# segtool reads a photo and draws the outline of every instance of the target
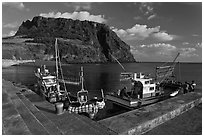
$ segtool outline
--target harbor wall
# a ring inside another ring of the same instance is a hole
[[[135,110],[130,111],[116,116],[112,117],[99,121],[101,124],[118,133],[119,134],[126,134],[130,135],[137,134],[143,134],[150,130],[151,130],[161,124],[191,109],[195,106],[196,106],[202,102],[202,93],[200,92],[193,92],[187,94],[178,96],[152,105],[148,106]]]

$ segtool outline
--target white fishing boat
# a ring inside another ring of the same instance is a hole
[[[62,67],[61,69],[61,64],[59,56],[59,50],[57,44],[57,40],[56,38],[55,45],[55,63],[56,70],[55,75],[51,74],[44,64],[43,67],[37,69],[37,73],[36,71],[35,75],[37,78],[38,83],[37,87],[37,91],[40,91],[40,95],[41,93],[49,102],[53,103],[61,101],[66,100],[67,96],[67,92],[66,87],[64,82],[63,84],[63,88],[61,84],[60,86],[59,79],[59,70],[61,71],[61,75],[62,79],[64,79],[63,76]]]
[[[87,90],[84,89],[84,86],[83,67],[81,67],[80,79],[81,89],[80,91],[76,91],[68,92],[65,84],[67,83],[64,79],[60,60],[59,55],[59,50],[57,44],[57,39],[56,39],[55,43],[55,47],[56,57],[55,55],[56,61],[56,70],[55,74],[57,75],[52,75],[49,71],[44,65],[43,68],[38,68],[36,73],[35,74],[37,78],[38,82],[38,86],[37,90],[39,90],[42,95],[50,102],[53,103],[62,102],[65,109],[66,109],[70,112],[79,113],[88,113],[92,119],[96,114],[97,114],[99,109],[103,109],[105,105],[103,90],[101,90],[101,98],[90,98]],[[61,80],[59,77],[59,70],[61,73]],[[74,95],[71,93],[77,93],[77,95]],[[63,85],[59,85],[61,81]],[[73,82],[74,84],[78,85],[80,85]]]
[[[156,78],[152,77],[141,72],[122,72],[120,75],[120,89],[116,92],[112,92],[106,95],[106,99],[122,106],[130,108],[140,107],[141,105],[145,105],[154,103],[166,98],[175,96],[179,94],[183,89],[181,87],[181,83],[178,83],[174,81],[167,81],[167,79],[171,77],[173,73],[175,65],[175,61],[179,54],[178,54],[174,60],[173,65],[169,66],[165,66],[159,67],[156,68]],[[121,62],[119,64],[122,66]],[[121,91],[122,93],[124,95],[121,95]],[[123,70],[125,70],[123,66]]]
[[[141,73],[134,73],[133,76],[137,76],[133,79],[134,78],[126,78],[131,74],[129,73],[123,73],[122,76],[123,77],[122,79],[120,82],[120,86],[121,88],[116,92],[111,93],[106,95],[106,99],[123,106],[131,108],[132,107],[137,107],[143,105],[145,105],[157,102],[158,101],[163,97],[162,94],[163,92],[159,89],[158,89],[157,85],[153,80],[152,78],[146,77]],[[126,96],[122,96],[121,93],[125,89],[127,94]],[[125,76],[125,79],[123,79],[124,78]]]

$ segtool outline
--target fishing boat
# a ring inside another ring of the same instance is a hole
[[[109,94],[106,95],[106,99],[111,101],[119,105],[121,105],[125,107],[130,108],[140,107],[141,105],[145,105],[157,102],[158,101],[163,97],[162,95],[162,91],[158,89],[157,83],[153,82],[153,79],[148,77],[143,77],[145,76],[141,74],[143,73],[134,73],[134,75],[138,76],[134,79],[127,79],[126,75],[125,74],[129,75],[131,73],[124,73],[121,75],[126,77],[126,78],[120,81],[120,87],[121,87],[117,92],[113,92]],[[126,90],[127,95],[125,96],[121,95],[121,92],[125,92],[122,90]]]
[[[74,99],[70,92],[69,101],[69,103],[67,107],[65,104],[66,109],[71,113],[85,113],[89,114],[90,118],[94,118],[94,117],[98,112],[99,110],[104,108],[105,106],[105,99],[103,90],[101,88],[101,97],[96,97],[96,96],[93,98],[90,97],[89,94],[88,90],[85,90],[84,87],[84,80],[83,67],[81,67],[80,80],[81,86],[81,90],[77,92],[77,97],[75,98]]]
[[[51,74],[47,68],[44,64],[43,67],[38,68],[36,73],[35,71],[35,76],[37,77],[37,81],[38,83],[36,86],[36,90],[39,91],[42,96],[46,98],[49,102],[54,103],[61,101],[67,100],[66,99],[68,94],[66,88],[65,83],[64,81],[62,86],[59,81],[60,77],[59,76],[59,70],[61,73],[61,77],[62,81],[64,79],[62,70],[61,63],[59,56],[59,50],[57,44],[57,40],[56,38],[55,45],[55,64],[56,70],[55,74]]]
[[[92,119],[97,113],[99,109],[103,109],[105,105],[103,90],[100,91],[102,95],[101,94],[101,98],[96,97],[92,98],[91,99],[88,92],[89,91],[84,89],[84,80],[83,67],[81,67],[80,80],[80,84],[76,84],[76,85],[80,85],[81,83],[81,90],[79,91],[67,91],[66,84],[67,83],[64,79],[61,62],[59,56],[59,50],[57,44],[57,40],[59,39],[56,39],[55,44],[55,53],[56,70],[55,75],[51,74],[48,69],[44,66],[40,68],[38,68],[36,73],[35,74],[37,78],[38,84],[38,89],[43,96],[50,102],[53,103],[62,102],[65,109],[69,111],[70,113],[74,112],[75,113],[85,113],[89,114]],[[59,71],[61,72],[61,78],[60,80]],[[73,93],[77,93],[74,96]],[[61,82],[62,84],[59,83]]]
[[[139,107],[143,105],[146,105],[154,103],[167,98],[169,97],[173,97],[179,94],[179,92],[182,92],[183,88],[182,89],[182,84],[174,80],[174,81],[169,79],[174,76],[172,76],[174,69],[175,65],[175,61],[179,54],[178,54],[174,60],[173,65],[169,66],[165,66],[159,67],[156,68],[156,78],[152,77],[141,72],[122,72],[120,75],[120,88],[117,92],[112,92],[106,95],[106,99],[113,102],[113,103],[129,108],[134,108]],[[123,66],[123,70],[126,70]],[[120,62],[119,64],[122,66]],[[120,94],[122,93],[123,95]]]

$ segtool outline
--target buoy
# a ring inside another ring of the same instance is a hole
[[[55,103],[56,114],[59,115],[63,114],[64,110],[63,112],[63,105],[64,107],[63,103],[59,102],[57,103]]]

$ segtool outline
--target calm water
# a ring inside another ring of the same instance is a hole
[[[65,78],[69,76],[79,76],[80,67],[83,66],[84,68],[85,88],[88,89],[90,94],[94,96],[96,95],[100,95],[100,89],[103,89],[105,93],[115,91],[119,88],[119,74],[123,71],[121,67],[117,64],[73,64],[69,65],[62,65],[64,76]],[[23,84],[27,86],[32,89],[33,85],[37,82],[33,72],[37,70],[35,69],[43,63],[37,62],[35,64],[31,64],[18,66],[13,66],[2,71],[2,77],[6,80],[12,81]],[[175,73],[177,75],[177,79],[182,82],[187,81],[191,82],[193,80],[197,83],[197,88],[202,89],[202,63],[182,63],[176,66]],[[143,72],[148,73],[154,76],[155,68],[157,66],[159,66],[164,63],[123,63],[127,71],[134,72]],[[117,107],[110,103],[107,103],[106,109],[101,111],[103,112],[97,116],[97,120],[128,111],[123,108]],[[79,86],[67,85],[67,89],[72,93],[76,93],[80,88]],[[52,72],[55,70],[54,63],[47,63],[47,67]]]

